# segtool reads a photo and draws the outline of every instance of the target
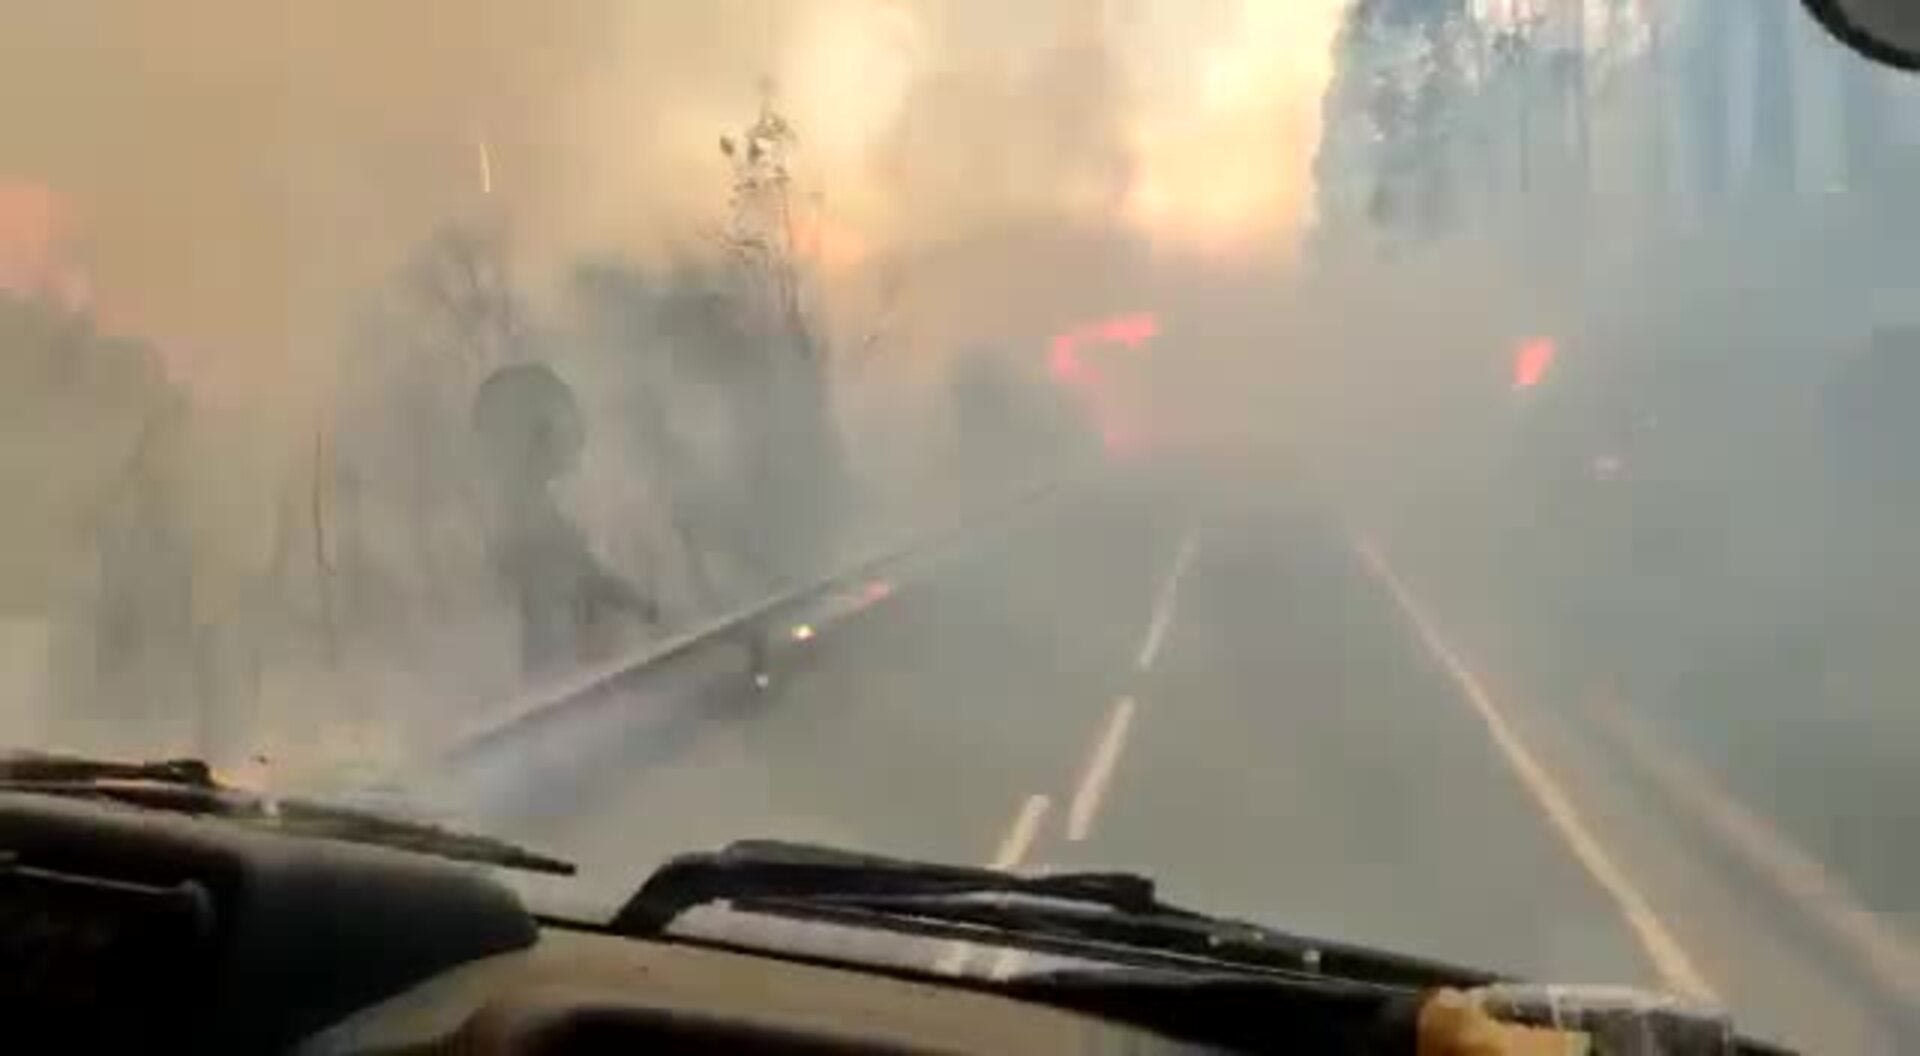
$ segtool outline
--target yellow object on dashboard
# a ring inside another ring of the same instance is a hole
[[[1592,1040],[1588,1034],[1506,1023],[1494,1018],[1468,992],[1446,989],[1435,992],[1423,1005],[1417,1023],[1417,1053],[1421,1056],[1593,1056]]]

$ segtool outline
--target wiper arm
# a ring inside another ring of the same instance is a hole
[[[1152,879],[1129,873],[1079,872],[1026,876],[978,867],[934,864],[780,841],[740,841],[717,851],[680,855],[659,868],[613,918],[612,929],[631,935],[658,935],[681,914],[697,906],[724,901],[793,912],[955,923],[988,930],[996,937],[1123,949],[1162,958],[1397,986],[1477,986],[1505,980],[1493,973],[1286,933],[1268,927],[1206,915],[1162,902]]]
[[[986,894],[1016,894],[1081,902],[1124,912],[1150,912],[1159,905],[1152,880],[1127,873],[1072,873],[1026,876],[977,867],[920,862],[808,844],[768,840],[742,840],[716,851],[681,854],[657,868],[619,910],[610,927],[632,936],[657,935],[688,909],[721,901],[791,899],[832,901],[837,899]]]
[[[297,798],[276,798],[219,783],[205,762],[195,759],[132,762],[20,751],[0,756],[0,791],[113,801],[173,813],[210,816],[299,835],[380,846],[466,862],[572,876],[575,865],[490,837]]]

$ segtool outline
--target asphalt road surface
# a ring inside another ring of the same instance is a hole
[[[512,832],[582,863],[570,900],[612,906],[667,855],[751,836],[818,840],[896,854],[1028,869],[1114,867],[1152,873],[1173,901],[1289,929],[1550,979],[1653,986],[1729,1003],[1746,1026],[1819,1052],[1892,1052],[1887,1012],[1830,953],[1784,922],[1792,908],[1758,892],[1647,789],[1537,702],[1521,700],[1481,667],[1363,530],[1291,497],[1271,479],[1172,485],[1168,473],[1114,477],[1066,496],[897,583],[886,599],[799,642],[802,659],[747,707],[715,720]]]

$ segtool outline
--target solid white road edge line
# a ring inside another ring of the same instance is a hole
[[[1118,697],[1083,769],[1069,808],[1067,839],[1076,842],[1086,840],[1124,748],[1137,705],[1131,696]],[[1198,548],[1196,531],[1189,528],[1182,537],[1172,563],[1157,592],[1148,627],[1135,661],[1138,671],[1152,669],[1172,622],[1180,583]],[[1030,849],[1050,803],[1046,796],[1035,794],[1026,801],[1004,839],[991,865],[1001,869],[1016,867]],[[975,951],[974,944],[958,940],[950,944],[938,962],[938,970],[946,974],[958,974]],[[1007,979],[1025,959],[1024,952],[1006,947],[998,952],[988,968],[992,979]]]
[[[1514,731],[1478,677],[1440,635],[1375,545],[1369,539],[1354,540],[1355,550],[1379,583],[1385,588],[1430,654],[1445,668],[1484,723],[1489,734],[1526,789],[1581,864],[1614,902],[1666,985],[1680,995],[1700,1001],[1718,1002],[1717,994],[1672,932],[1659,918],[1648,901],[1592,833],[1562,788]]]
[[[1880,920],[1826,866],[1716,784],[1707,775],[1657,739],[1652,730],[1611,701],[1593,709],[1595,722],[1616,740],[1621,750],[1665,791],[1669,799],[1691,813],[1787,897],[1794,900],[1858,960],[1894,1000],[1920,1010],[1920,952]]]

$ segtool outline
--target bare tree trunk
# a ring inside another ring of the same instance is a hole
[[[408,520],[413,539],[414,557],[421,580],[421,598],[428,612],[437,614],[443,607],[443,581],[435,536],[435,501],[439,493],[437,467],[431,433],[434,424],[428,416],[424,415],[409,427],[412,482],[408,497]]]
[[[325,662],[330,669],[338,667],[340,662],[340,640],[336,609],[335,584],[336,567],[333,537],[330,531],[326,483],[333,479],[331,450],[327,430],[323,425],[315,431],[310,471],[311,475],[308,506],[317,596],[319,604]]]
[[[1564,85],[1570,123],[1573,172],[1572,197],[1577,206],[1583,210],[1591,190],[1592,178],[1592,139],[1588,76],[1588,43],[1586,29],[1586,0],[1565,0],[1565,15],[1569,28],[1569,61]]]
[[[1729,112],[1728,57],[1732,5],[1720,0],[1706,0],[1696,5],[1696,17],[1688,47],[1688,94],[1687,105],[1689,136],[1694,145],[1694,182],[1701,212],[1711,214],[1720,210],[1727,190],[1729,166],[1728,120]]]
[[[1523,199],[1530,196],[1534,188],[1533,96],[1534,82],[1531,54],[1521,60],[1527,64],[1520,68],[1518,89],[1515,93],[1516,154],[1518,189]]]
[[[1752,138],[1754,156],[1752,171],[1757,190],[1770,194],[1792,194],[1797,184],[1798,137],[1796,80],[1788,34],[1788,7],[1794,0],[1740,0],[1752,16],[1754,32]]]
[[[1886,129],[1887,115],[1886,96],[1880,73],[1876,68],[1848,53],[1839,54],[1841,87],[1840,106],[1841,149],[1844,180],[1848,189],[1857,193],[1874,189],[1884,176],[1882,168],[1886,160]]]
[[[1648,138],[1645,148],[1647,192],[1655,226],[1662,224],[1668,214],[1674,184],[1668,126],[1670,93],[1668,83],[1671,73],[1667,59],[1665,17],[1660,9],[1643,0],[1643,16],[1647,21],[1649,36],[1646,60],[1647,66],[1648,104],[1641,114]]]

